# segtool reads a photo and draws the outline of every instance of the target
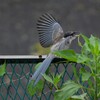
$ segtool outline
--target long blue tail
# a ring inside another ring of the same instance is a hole
[[[42,74],[44,74],[49,66],[54,57],[54,55],[50,54],[49,55],[42,63],[32,76],[31,80],[34,80],[34,84],[35,86],[42,77]]]

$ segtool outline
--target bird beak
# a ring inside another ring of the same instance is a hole
[[[64,37],[73,36],[78,37],[80,32],[74,31],[69,32],[71,31],[67,32],[64,36]]]
[[[80,33],[81,32],[76,31],[76,32],[71,33],[74,34],[75,34],[76,37],[79,37]]]
[[[79,35],[76,35],[74,36],[79,37]]]

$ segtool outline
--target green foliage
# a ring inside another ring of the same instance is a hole
[[[61,79],[62,74],[58,75],[52,75],[52,77],[49,76],[45,74],[43,74],[43,76],[49,83],[53,84],[56,90],[55,92],[54,99],[55,100],[89,100],[91,96],[93,99],[94,100],[99,100],[100,96],[100,63],[100,39],[91,35],[90,38],[89,38],[82,34],[81,33],[78,37],[78,43],[80,47],[81,45],[81,49],[80,53],[77,53],[73,50],[67,50],[57,51],[53,52],[53,54],[59,57],[66,59],[68,61],[69,61],[82,64],[86,66],[81,68],[80,68],[78,72],[77,71],[77,70],[74,65],[73,68],[73,70],[75,79],[73,81],[71,80],[67,80],[59,89],[59,83]],[[40,90],[41,92],[42,88],[40,84],[39,86],[37,85],[33,90],[32,88],[34,81],[29,87],[30,94],[33,95],[35,94],[37,90]],[[84,43],[81,43],[80,38],[81,37],[82,37],[84,41]],[[82,94],[78,95],[76,94],[80,89],[81,93]],[[87,88],[84,84],[87,84],[88,86]],[[37,67],[41,64],[39,64],[35,67]],[[88,70],[86,69],[88,68]],[[80,78],[81,76],[81,80]],[[87,93],[88,91],[88,95]],[[86,67],[87,65],[87,68]]]
[[[41,79],[34,87],[34,80],[32,80],[28,85],[27,89],[29,94],[32,96],[36,93],[40,95],[43,88],[43,81]]]
[[[80,87],[76,86],[76,90],[77,92],[79,88],[83,91],[83,95],[81,99],[81,96],[78,97],[82,100],[84,100],[83,98],[84,96],[86,97],[85,100],[89,100],[88,99],[88,97],[86,95],[85,90],[87,90],[89,94],[90,92],[91,98],[92,96],[94,100],[98,100],[98,99],[100,96],[100,87],[99,89],[100,83],[100,76],[99,78],[100,74],[100,39],[91,35],[91,37],[89,38],[81,34],[80,34],[78,38],[79,47],[80,45],[81,47],[81,52],[79,53],[75,53],[74,50],[68,50],[58,51],[54,52],[55,55],[66,59],[70,61],[72,61],[78,63],[84,64],[86,66],[91,70],[89,71],[84,68],[81,68],[79,72],[79,77],[81,74],[82,79],[82,83],[88,82],[89,87],[87,88],[80,83],[79,80],[75,67],[74,70],[74,74],[77,79],[78,84],[82,86]],[[66,98],[66,95],[64,91],[61,91],[63,88],[60,90],[59,90],[60,92],[57,96],[56,94],[56,98],[59,98],[59,94],[61,96],[60,94],[62,94],[65,98],[61,100],[66,100],[72,97],[72,95],[74,95],[75,92],[68,92],[69,93]],[[80,37],[82,37],[84,41],[84,43],[83,45],[80,41]],[[66,87],[68,88],[71,87],[67,85]],[[78,96],[73,96],[75,97],[76,97]],[[75,85],[77,84],[72,84]],[[75,79],[74,81],[76,81]],[[73,87],[72,90],[73,91]],[[67,91],[65,92],[67,93]]]
[[[86,71],[84,68],[82,68],[80,69],[80,73],[82,76],[82,80],[83,82],[88,81],[91,76],[91,73]]]
[[[76,57],[76,53],[72,50],[60,50],[62,51],[57,51],[52,53],[59,57],[66,59],[70,61],[72,61],[76,62],[77,58]]]
[[[49,82],[53,84],[57,90],[58,88],[58,84],[62,75],[62,74],[54,76],[53,74],[52,77],[52,78],[49,76],[45,74],[43,74],[44,79]]]
[[[49,82],[53,84],[53,79],[52,81],[51,77],[47,76],[49,75],[43,74],[44,79],[45,79]]]
[[[0,65],[0,76],[3,76],[6,72],[6,62],[2,65]]]
[[[44,85],[43,80],[40,80],[34,87],[34,80],[30,80],[30,81],[27,87],[28,93],[32,96],[36,93],[40,95],[43,88],[43,83]],[[35,66],[35,70],[36,70],[40,67],[41,63],[39,63]]]
[[[86,100],[85,97],[86,97],[86,93],[79,95],[74,95],[70,97],[74,100]]]
[[[53,99],[58,100],[65,100],[69,99],[72,95],[76,93],[81,86],[73,81],[67,81],[66,84],[65,82],[62,88],[62,89],[56,91],[55,96],[55,98]]]

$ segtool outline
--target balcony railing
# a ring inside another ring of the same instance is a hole
[[[54,94],[54,89],[50,89],[48,82],[45,82],[45,84],[42,92],[41,95],[35,94],[34,96],[30,96],[27,90],[28,83],[30,78],[34,71],[34,68],[36,64],[43,61],[45,57],[41,58],[40,58],[36,56],[0,56],[0,64],[3,64],[5,61],[7,65],[6,70],[6,74],[2,77],[0,77],[0,100],[53,100]],[[77,64],[70,62],[65,61],[64,59],[56,58],[52,61],[52,62],[49,68],[49,72],[51,73],[51,72],[55,74],[55,75],[60,73],[63,72],[65,72],[64,73],[61,80],[61,86],[62,84],[62,83],[69,79],[74,79],[73,68],[72,69],[73,65],[77,68],[77,71],[80,67],[84,67],[80,64]]]

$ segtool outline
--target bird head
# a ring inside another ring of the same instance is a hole
[[[69,39],[73,40],[77,37],[78,37],[80,32],[74,31],[68,31],[70,32],[66,32],[64,35],[64,38],[71,38]]]

